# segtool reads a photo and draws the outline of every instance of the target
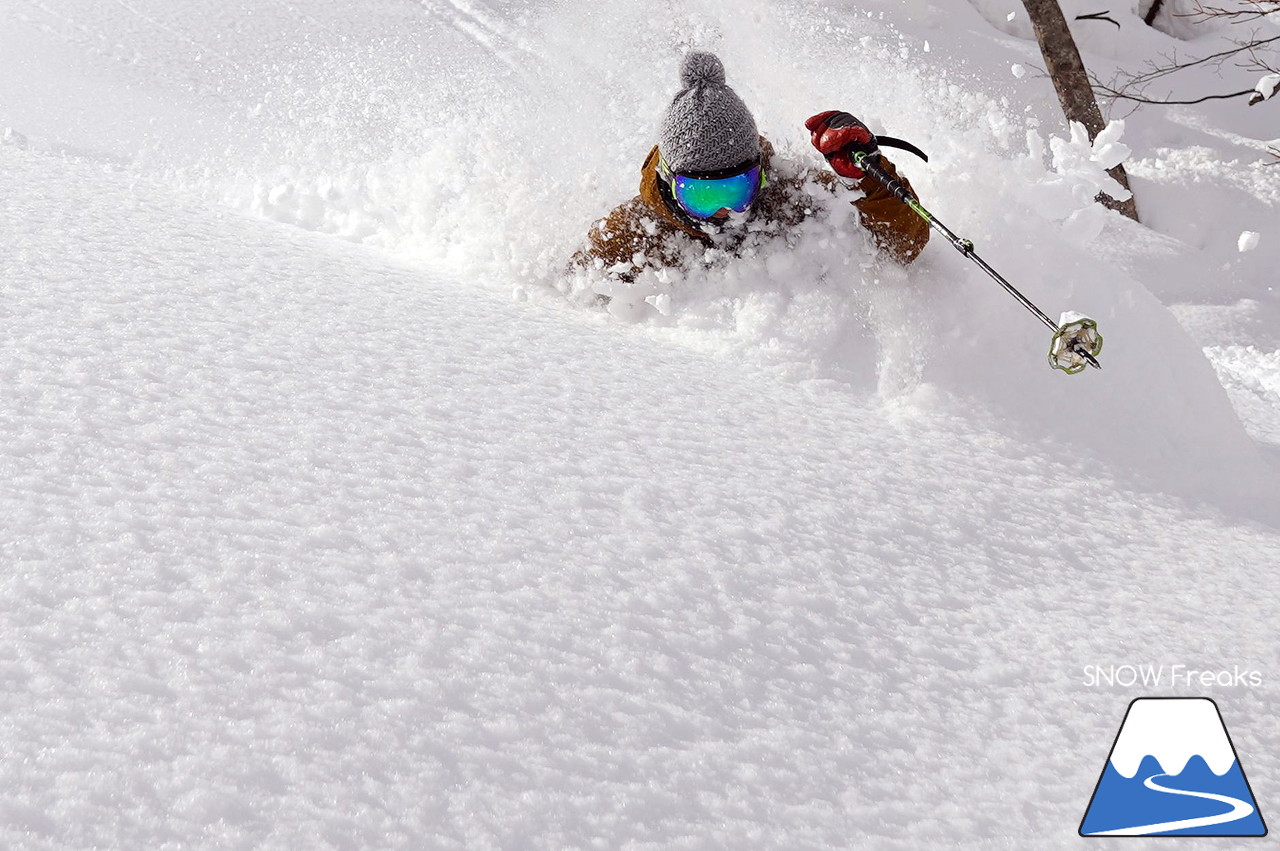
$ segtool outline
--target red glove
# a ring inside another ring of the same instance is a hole
[[[809,118],[805,123],[806,128],[811,131],[811,143],[824,157],[837,174],[847,178],[860,179],[865,176],[864,171],[856,166],[854,156],[859,153],[870,155],[879,153],[876,138],[863,123],[847,112],[837,111],[825,111]]]

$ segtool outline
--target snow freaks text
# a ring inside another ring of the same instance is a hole
[[[1229,669],[1210,670],[1193,668],[1180,664],[1162,665],[1142,664],[1136,665],[1125,664],[1121,665],[1086,665],[1083,669],[1085,687],[1121,686],[1128,687],[1140,684],[1149,688],[1162,687],[1261,687],[1263,680],[1261,672],[1256,670],[1244,670],[1238,664]]]

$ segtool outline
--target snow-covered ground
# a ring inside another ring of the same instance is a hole
[[[3,0],[0,4],[0,611],[0,845],[15,848],[873,848],[1070,846],[1129,699],[1148,692],[1216,697],[1265,819],[1280,800],[1279,647],[1280,439],[1280,169],[1264,166],[1280,129],[1274,102],[1130,114],[1122,140],[1147,228],[1105,214],[1089,201],[1100,167],[1063,126],[1018,2],[652,3],[274,0]],[[764,131],[791,157],[807,158],[804,116],[840,106],[931,153],[929,165],[898,157],[928,205],[1051,314],[1070,308],[1096,316],[1106,337],[1102,370],[1068,379],[1047,368],[1045,330],[944,243],[904,273],[818,232],[794,250],[679,280],[642,280],[629,322],[563,297],[562,264],[593,219],[630,194],[688,45],[715,48]],[[1091,68],[1138,62],[1177,42],[1137,21],[1137,2],[1112,10],[1123,26],[1076,24]],[[1084,667],[1146,663],[1261,672],[1261,686],[1090,686]]]

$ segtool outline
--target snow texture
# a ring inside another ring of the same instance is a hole
[[[1239,233],[1275,219],[1280,180],[1266,165],[1266,122],[1221,107],[1129,117],[1093,142],[1062,122],[1049,81],[1008,69],[1038,62],[1013,0],[941,7],[926,0],[717,5],[460,0],[338,1],[15,0],[0,31],[0,482],[0,624],[0,846],[15,848],[417,849],[1070,847],[1129,691],[1085,686],[1084,665],[1157,662],[1263,671],[1260,688],[1214,688],[1263,810],[1280,794],[1274,567],[1280,560],[1280,306],[1273,288],[1280,239],[1239,252]],[[582,305],[563,265],[594,219],[631,194],[685,48],[713,48],[785,163],[819,165],[802,125],[809,113],[840,106],[930,152],[930,163],[899,161],[927,205],[1051,315],[1078,311],[1099,321],[1104,369],[1069,378],[1048,368],[1048,329],[940,240],[907,270],[877,259],[847,205],[746,258],[713,257],[707,268],[645,275],[617,298],[627,320]],[[1129,166],[1145,227],[1108,213],[1092,200],[1117,161]],[[1119,7],[1134,64],[1173,43]],[[1122,53],[1107,24],[1081,30],[1087,61],[1103,70]]]

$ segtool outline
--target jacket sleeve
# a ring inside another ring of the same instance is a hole
[[[646,268],[658,269],[682,265],[683,251],[690,243],[689,233],[658,216],[643,196],[638,196],[618,207],[590,227],[585,245],[571,257],[570,269],[595,269],[611,277],[630,283]]]
[[[595,222],[589,229],[586,244],[572,256],[569,267],[579,269],[596,269],[629,282],[634,278],[638,271],[634,259],[648,248],[652,238],[643,228],[643,205],[638,197],[617,207],[605,217]]]
[[[862,224],[872,235],[879,246],[903,264],[909,264],[920,254],[928,241],[930,229],[928,223],[905,204],[895,197],[873,177],[867,176],[860,181],[859,187],[867,196],[852,203],[860,211]],[[894,165],[882,155],[880,162],[889,173],[910,189],[910,183],[898,173]]]

